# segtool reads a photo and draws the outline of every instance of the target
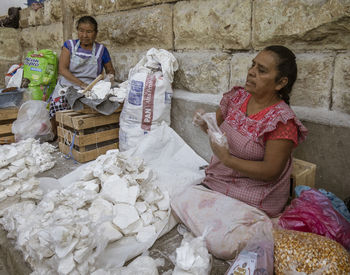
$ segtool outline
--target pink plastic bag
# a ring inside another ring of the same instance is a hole
[[[302,191],[299,198],[292,200],[291,205],[284,211],[279,220],[279,225],[285,229],[295,230],[305,232],[309,232],[328,237],[340,243],[348,250],[350,250],[350,223],[340,214],[334,209],[331,202],[327,197],[317,190],[313,189]]]

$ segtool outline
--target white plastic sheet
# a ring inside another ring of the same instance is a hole
[[[164,122],[155,130],[150,132],[140,143],[137,147],[124,152],[124,154],[131,156],[138,156],[144,159],[145,163],[156,173],[157,177],[155,182],[162,191],[169,191],[170,199],[176,194],[191,185],[200,183],[204,176],[204,171],[198,168],[208,163],[195,153],[183,140],[177,133]],[[151,247],[156,240],[158,238],[172,229],[176,224],[174,218],[170,215],[169,219],[165,220],[163,230],[159,235],[145,243],[137,242],[135,238],[131,237],[125,237],[121,240],[115,243],[109,244],[105,250],[98,258],[96,262],[96,268],[111,268],[123,266],[125,262],[142,253]],[[79,167],[66,176],[62,177],[59,181],[62,186],[67,186],[71,182],[77,181],[87,163]]]

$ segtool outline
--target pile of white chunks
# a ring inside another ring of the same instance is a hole
[[[84,168],[79,181],[73,182],[67,187],[60,190],[56,189],[48,192],[37,206],[33,203],[27,202],[20,203],[8,208],[0,222],[9,232],[9,236],[17,240],[17,245],[34,270],[33,274],[90,274],[96,270],[95,265],[98,256],[105,250],[108,243],[116,242],[124,237],[132,237],[137,242],[146,242],[158,236],[169,216],[169,196],[166,192],[162,192],[155,184],[151,170],[145,166],[142,159],[125,156],[117,150],[111,150]]]
[[[0,213],[8,206],[20,201],[31,199],[40,200],[43,194],[42,190],[39,187],[39,181],[34,176],[38,173],[51,169],[55,164],[51,153],[55,151],[55,147],[47,143],[40,144],[38,140],[30,138],[19,142],[0,146]]]

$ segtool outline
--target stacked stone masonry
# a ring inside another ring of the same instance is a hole
[[[184,126],[177,119],[182,116],[176,112],[185,113],[183,108],[192,108],[191,102],[209,105],[217,105],[222,94],[235,85],[244,85],[247,69],[257,52],[266,46],[273,44],[281,44],[289,47],[296,53],[299,73],[291,98],[291,104],[300,118],[311,123],[323,125],[318,127],[340,127],[346,135],[350,130],[350,0],[219,0],[189,0],[185,1],[167,0],[47,0],[43,9],[36,12],[28,8],[21,11],[20,30],[0,28],[0,72],[3,76],[11,65],[20,62],[29,50],[48,48],[59,52],[64,41],[69,38],[76,37],[75,23],[81,15],[93,15],[99,23],[99,31],[97,40],[108,47],[117,73],[116,77],[118,81],[126,81],[129,71],[151,47],[162,48],[173,52],[179,63],[179,70],[175,73],[174,88],[173,126],[181,134]],[[340,193],[350,193],[344,181],[340,186],[330,188]],[[344,142],[337,150],[350,153],[348,141]],[[318,167],[327,167],[334,160],[324,160]],[[186,140],[192,146],[196,147],[195,141]],[[340,165],[350,167],[347,160]],[[308,148],[302,147],[303,152],[308,152]],[[2,76],[0,84],[5,83]],[[323,178],[321,182],[328,181]]]

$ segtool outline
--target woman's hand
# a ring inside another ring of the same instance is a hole
[[[231,155],[228,148],[227,140],[225,134],[224,135],[220,137],[217,137],[214,135],[218,133],[211,133],[209,129],[208,132],[210,144],[211,147],[213,152],[220,161],[225,165],[231,156]]]
[[[87,88],[88,84],[83,82],[81,82],[80,85],[81,89],[85,90],[83,89]]]
[[[200,109],[196,110],[192,121],[193,125],[200,127],[206,124],[203,118],[202,117],[203,114],[205,114],[205,111],[203,109]]]
[[[207,124],[202,117],[203,114],[205,114],[205,111],[202,109],[197,109],[193,117],[192,124],[198,127],[200,127],[203,132],[207,133],[208,128]]]

